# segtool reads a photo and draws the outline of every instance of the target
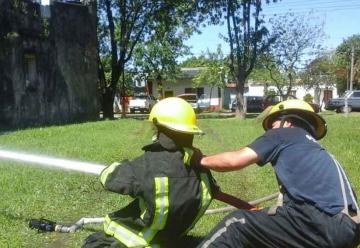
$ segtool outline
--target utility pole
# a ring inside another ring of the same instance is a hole
[[[349,89],[350,93],[353,89],[353,75],[354,59],[354,46],[352,46],[351,51],[351,57],[350,74]],[[348,97],[347,95],[349,94],[346,94],[345,97],[345,113],[347,117],[348,111],[349,113],[348,106]]]
[[[350,76],[350,85],[349,90],[352,91],[353,89],[353,78],[354,62],[354,46],[352,46],[351,53],[351,61]]]

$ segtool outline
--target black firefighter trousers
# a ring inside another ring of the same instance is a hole
[[[321,247],[332,248],[346,248],[355,247],[359,242],[359,225],[357,225],[346,215],[341,213],[334,216],[330,216],[311,205],[303,203],[295,203],[291,201],[285,205],[277,209],[277,213],[273,216],[269,216],[266,209],[259,211],[255,211],[239,210],[230,214],[221,221],[202,242],[198,247],[204,248],[225,247],[242,248],[240,247],[260,248],[264,247],[283,248],[287,247],[296,248],[317,248]]]

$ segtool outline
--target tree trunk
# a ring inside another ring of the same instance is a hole
[[[209,103],[209,111],[213,110],[211,108],[211,106],[212,95],[213,87],[215,86],[211,86],[210,90]]]
[[[103,118],[114,119],[113,106],[114,99],[115,95],[115,91],[110,87],[106,87],[104,92],[102,95],[102,104],[103,114]]]
[[[126,95],[125,86],[125,70],[123,70],[122,73],[122,83],[120,93],[121,91],[121,95],[122,103],[121,101],[122,108],[121,117],[124,118],[126,117],[126,108],[125,99]]]
[[[123,96],[121,98],[122,100],[121,107],[122,105],[121,118],[125,118],[126,116],[126,111],[127,105],[126,107],[125,98],[127,97]]]
[[[246,111],[244,97],[245,80],[246,80],[244,76],[241,73],[237,75],[236,80],[236,90],[237,108],[235,114],[235,116],[241,119],[245,119],[246,117]]]

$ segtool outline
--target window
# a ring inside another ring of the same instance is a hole
[[[25,54],[24,57],[24,69],[25,87],[28,89],[36,89],[37,87],[36,83],[37,79],[37,78],[36,58],[34,54]]]
[[[357,91],[353,93],[352,97],[360,97],[360,91]]]
[[[197,87],[197,96],[199,97],[203,95],[204,93],[204,88],[203,87],[199,87],[198,89]]]
[[[186,94],[193,93],[197,93],[196,90],[196,88],[185,88],[184,93]]]

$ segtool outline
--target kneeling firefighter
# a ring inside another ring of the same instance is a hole
[[[337,160],[317,142],[327,134],[327,126],[325,120],[313,110],[309,104],[301,100],[285,100],[272,107],[262,124],[266,132],[248,145],[236,151],[217,154],[205,157],[200,160],[201,167],[218,171],[229,171],[242,169],[254,163],[261,166],[271,163],[282,192],[279,196],[276,206],[258,211],[237,210],[226,217],[217,225],[199,246],[203,248],[218,247],[267,247],[271,248],[288,247],[307,248],[330,247],[334,248],[347,247],[356,247],[360,242],[360,211],[355,193],[344,170]]]
[[[190,104],[181,98],[171,97],[160,101],[153,108],[148,119],[153,123],[156,129],[156,137],[154,142],[143,147],[144,154],[132,161],[125,160],[120,163],[114,163],[101,172],[101,182],[105,189],[135,198],[130,204],[116,212],[108,214],[105,218],[104,232],[92,234],[85,241],[84,247],[151,247],[155,246],[170,247],[177,247],[177,240],[192,228],[208,207],[214,195],[224,196],[218,189],[213,178],[208,170],[190,166],[190,163],[196,163],[196,158],[201,152],[193,146],[193,139],[195,134],[203,133],[197,126],[195,113]],[[231,205],[231,197],[227,197]]]

